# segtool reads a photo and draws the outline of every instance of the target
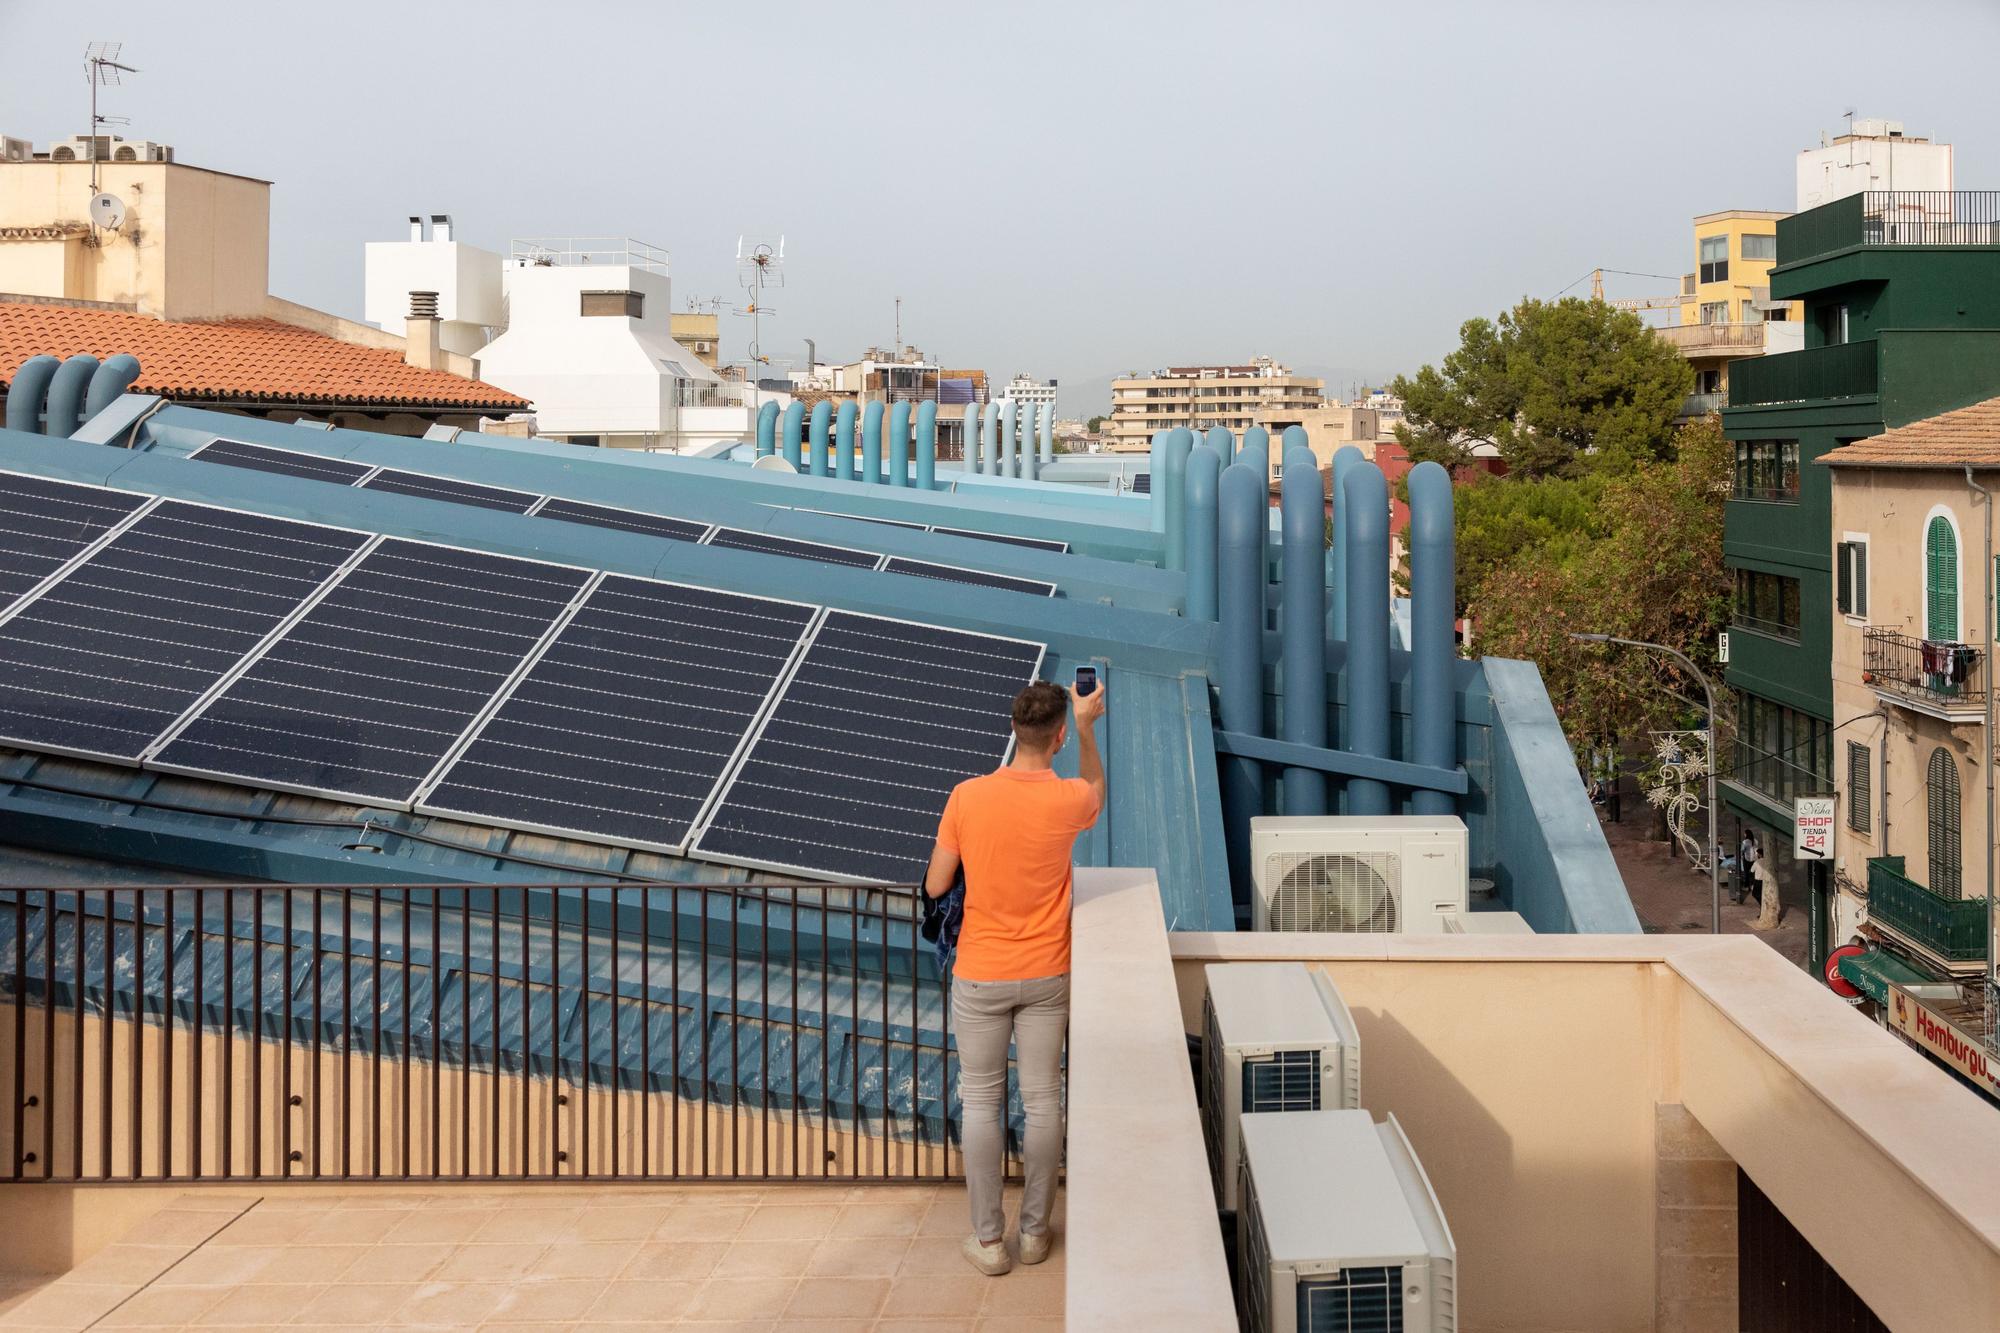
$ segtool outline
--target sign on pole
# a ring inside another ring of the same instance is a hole
[[[1799,861],[1825,860],[1831,858],[1835,816],[1835,798],[1831,796],[1796,797],[1793,836],[1793,857]]]

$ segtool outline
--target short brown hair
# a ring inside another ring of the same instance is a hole
[[[1053,743],[1057,731],[1067,716],[1069,698],[1061,688],[1047,681],[1037,681],[1019,693],[1013,701],[1011,709],[1012,724],[1018,742],[1036,750],[1044,749]]]

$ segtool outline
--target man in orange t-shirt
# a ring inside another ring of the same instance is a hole
[[[962,865],[967,887],[952,982],[952,1021],[960,1054],[964,1160],[974,1230],[964,1244],[968,1262],[990,1276],[1007,1272],[1013,1263],[1004,1241],[1001,1183],[1007,1058],[1010,1041],[1015,1045],[1027,1125],[1024,1148],[1025,1183],[1019,1220],[1020,1261],[1039,1264],[1051,1251],[1049,1223],[1063,1142],[1061,1064],[1068,1010],[1071,933],[1072,846],[1077,835],[1094,824],[1104,800],[1105,777],[1092,726],[1105,712],[1104,689],[1082,696],[1039,681],[1018,694],[1011,707],[1015,746],[1010,764],[956,786],[943,813],[924,888],[934,898],[947,893]],[[1051,766],[1067,735],[1065,716],[1075,711],[1080,778],[1059,779]]]

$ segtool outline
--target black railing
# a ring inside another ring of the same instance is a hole
[[[1727,404],[1732,407],[1876,394],[1878,387],[1878,343],[1868,340],[1748,358],[1731,364]]]
[[[1858,246],[1941,246],[2000,245],[2000,191],[1864,191],[1778,221],[1776,228],[1778,265],[1789,265]]]
[[[0,1040],[13,1050],[0,1064],[0,1179],[50,1181],[305,1180],[932,1179],[959,1175],[948,1006],[930,948],[916,934],[913,890],[899,886],[602,884],[511,886],[145,886],[0,889]]]
[[[1976,707],[1983,705],[1987,683],[1987,655],[1975,646],[1953,642],[1924,640],[1886,629],[1864,629],[1864,679],[1875,688],[1941,706]]]

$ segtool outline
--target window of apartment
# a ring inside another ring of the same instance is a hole
[[[1740,253],[1743,260],[1776,261],[1776,235],[1745,235],[1741,238]]]
[[[1700,303],[1700,324],[1707,325],[1727,323],[1729,307],[1726,301]]]
[[[1747,440],[1735,442],[1735,468],[1732,498],[1738,499],[1796,503],[1799,495],[1799,443],[1795,440]]]
[[[1699,242],[1699,259],[1698,276],[1701,283],[1721,282],[1728,280],[1728,236],[1722,235],[1701,238]]]
[[[1847,824],[1850,829],[1866,834],[1871,830],[1871,750],[1865,744],[1849,741],[1847,745]]]
[[[1735,598],[1733,623],[1743,628],[1796,642],[1799,638],[1800,618],[1800,584],[1798,579],[1751,569],[1737,568],[1735,572]]]
[[[1844,304],[1821,307],[1817,313],[1817,319],[1824,344],[1829,346],[1846,344],[1849,340],[1849,307]]]
[[[1957,642],[1959,633],[1958,612],[1959,581],[1956,534],[1949,520],[1942,515],[1934,515],[1928,522],[1925,541],[1925,587],[1926,599],[1925,638],[1935,642]]]
[[[1868,615],[1868,542],[1866,538],[1854,538],[1838,543],[1836,549],[1836,609],[1843,614],[1864,618]]]
[[[1724,390],[1723,372],[1718,368],[1696,370],[1696,394],[1719,394]]]
[[[1733,780],[1788,805],[1796,796],[1821,794],[1833,790],[1832,723],[1738,689],[1737,694],[1737,727],[1733,768],[1727,773]]]
[[[605,316],[642,318],[644,293],[626,290],[612,291],[581,291],[580,312],[582,316]]]
[[[1956,761],[1944,746],[1932,751],[1927,770],[1926,791],[1928,827],[1929,888],[1935,893],[1954,900],[1962,897],[1961,861],[1961,787]]]
[[[1761,322],[1761,314],[1756,308],[1754,301],[1746,299],[1741,302],[1740,311],[1741,322],[1748,323]]]

